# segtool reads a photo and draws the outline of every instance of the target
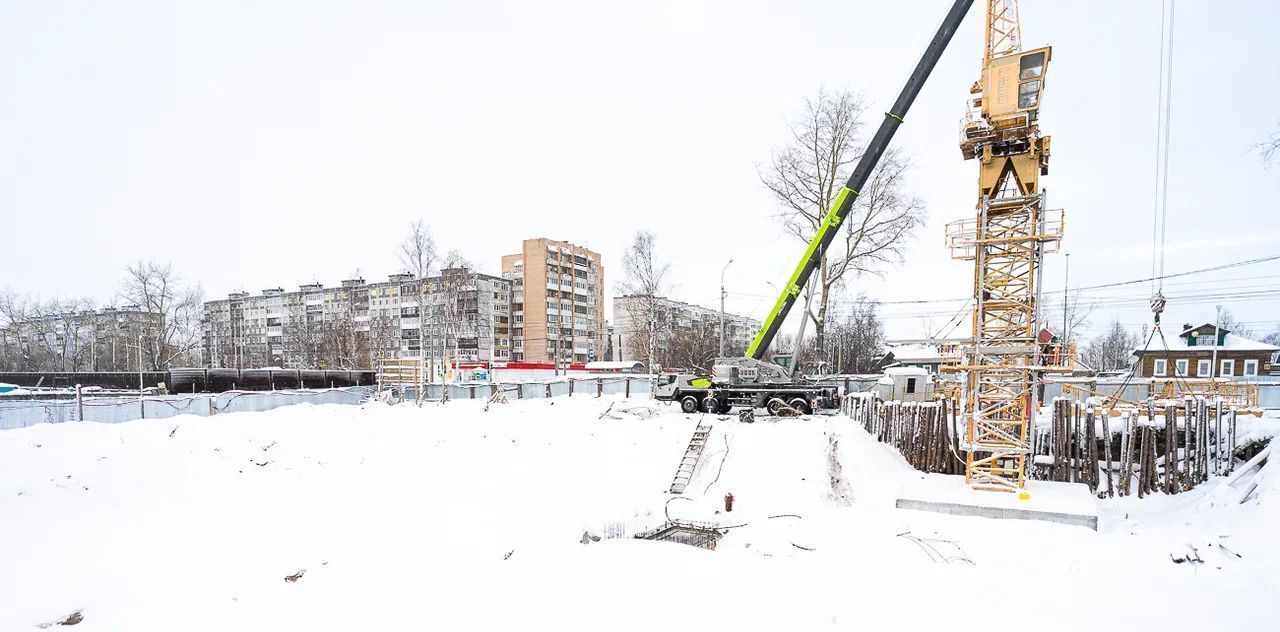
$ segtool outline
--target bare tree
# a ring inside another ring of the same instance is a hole
[[[400,250],[400,258],[406,272],[414,275],[417,292],[417,308],[419,327],[419,341],[420,349],[427,346],[427,333],[428,329],[427,314],[428,307],[427,296],[428,292],[427,279],[431,276],[439,257],[437,248],[429,229],[420,220],[412,223]]]
[[[866,147],[862,134],[865,105],[861,96],[849,91],[832,94],[821,90],[815,98],[807,100],[805,112],[791,124],[791,140],[773,155],[772,165],[760,178],[784,210],[782,217],[785,230],[806,244],[813,239],[843,187],[850,167],[860,159]],[[924,202],[906,190],[905,176],[910,162],[900,151],[888,150],[858,196],[838,235],[823,254],[814,288],[817,295],[806,311],[815,328],[816,346],[824,348],[828,313],[833,291],[848,274],[880,274],[885,266],[901,261],[907,238],[926,221]]]
[[[22,334],[21,327],[26,318],[26,309],[25,300],[16,293],[7,288],[0,292],[0,368],[12,371],[27,370],[27,360],[29,356],[29,349],[25,338]]]
[[[837,303],[833,307],[835,314],[828,323],[829,327],[823,346],[818,346],[816,339],[809,343],[811,360],[808,366],[815,372],[854,373],[873,373],[877,363],[883,355],[884,341],[884,328],[878,312],[878,302],[867,298],[864,294],[860,294],[845,307]]]
[[[1127,331],[1118,320],[1113,320],[1106,332],[1092,339],[1084,348],[1081,353],[1081,360],[1092,369],[1099,371],[1109,371],[1123,369],[1127,366],[1133,351],[1140,343],[1138,336]]]
[[[317,369],[321,363],[324,338],[322,313],[310,313],[304,301],[291,306],[282,330],[286,350],[285,355],[285,368]]]
[[[442,266],[438,289],[438,301],[432,301],[432,327],[439,325],[444,337],[443,346],[451,351],[450,355],[455,366],[460,359],[478,359],[479,339],[488,335],[492,320],[492,314],[482,313],[479,297],[478,279],[472,263],[455,250],[451,250],[446,256]]]
[[[669,332],[659,353],[660,363],[666,366],[683,367],[708,371],[712,368],[719,349],[718,322],[710,319],[694,319],[689,326],[679,328]]]
[[[636,231],[632,244],[624,256],[623,263],[625,278],[619,286],[620,293],[635,298],[627,316],[633,325],[638,323],[642,338],[633,344],[643,345],[643,353],[634,353],[647,358],[646,370],[655,371],[657,350],[661,329],[660,315],[663,295],[667,290],[666,277],[670,269],[669,264],[659,262],[656,256],[654,235],[646,231]]]
[[[391,315],[384,311],[375,312],[371,309],[368,324],[367,345],[371,362],[389,355],[398,347],[399,341],[400,329]],[[374,364],[366,364],[367,367],[374,367]]]
[[[1255,331],[1234,316],[1231,311],[1227,309],[1223,309],[1221,313],[1221,319],[1219,323],[1219,327],[1243,338],[1251,339],[1255,339],[1257,335]]]
[[[1056,305],[1043,312],[1041,327],[1057,332],[1059,341],[1065,344],[1073,341],[1076,330],[1087,324],[1089,318],[1096,306],[1091,303],[1084,303],[1079,292],[1069,294],[1065,299],[1060,296]]]
[[[354,306],[350,301],[334,301],[324,316],[322,331],[322,356],[325,368],[349,370],[359,368],[360,352]]]
[[[1262,158],[1264,164],[1270,165],[1277,156],[1280,156],[1280,125],[1265,141],[1260,143],[1256,146]]]
[[[199,346],[200,338],[200,320],[203,303],[203,293],[199,286],[182,287],[180,276],[169,263],[138,261],[126,267],[126,277],[121,294],[127,301],[152,314],[159,314],[159,318],[143,321],[142,340],[142,354],[150,370],[165,370],[176,360]]]

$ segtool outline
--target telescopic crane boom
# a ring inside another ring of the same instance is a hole
[[[882,156],[913,102],[972,4],[972,0],[956,0],[953,4],[892,107],[886,115],[845,185],[837,195],[830,209],[791,276],[783,288],[780,296],[747,350],[747,356],[757,360],[762,359],[804,286],[821,262],[826,249],[837,234],[843,222],[849,214],[858,195]]]

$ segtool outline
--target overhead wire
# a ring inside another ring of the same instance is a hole
[[[1164,89],[1163,144],[1160,148],[1163,162],[1161,184],[1160,209],[1160,236],[1158,285],[1157,292],[1163,289],[1164,266],[1165,260],[1164,253],[1167,231],[1167,211],[1169,170],[1169,150],[1171,131],[1172,76],[1174,43],[1175,0],[1169,0],[1167,36],[1162,35],[1162,41],[1167,40],[1167,47],[1161,47],[1167,59],[1162,65],[1165,77],[1163,84]],[[1164,12],[1162,8],[1162,26]]]
[[[1154,176],[1152,225],[1151,293],[1153,297],[1159,290],[1158,282],[1159,272],[1157,265],[1161,248],[1159,227],[1160,223],[1160,203],[1159,190],[1161,175],[1161,157],[1162,131],[1164,123],[1163,114],[1159,96],[1156,109],[1157,113],[1155,136],[1156,148],[1154,159],[1153,172]],[[1164,27],[1166,20],[1166,3],[1162,0],[1161,5],[1161,23],[1162,27],[1159,56],[1159,84],[1157,94],[1162,95],[1164,91],[1166,31]]]

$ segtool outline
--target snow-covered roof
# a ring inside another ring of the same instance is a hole
[[[941,357],[938,345],[924,344],[900,344],[889,346],[887,350],[893,354],[894,359],[900,362],[940,361]]]
[[[905,376],[925,376],[929,374],[924,368],[916,367],[891,367],[885,369],[885,376],[896,376],[900,375]]]
[[[1164,351],[1167,343],[1167,349],[1172,352],[1195,351],[1212,351],[1214,346],[1187,346],[1185,337],[1165,335],[1163,343],[1160,338],[1155,336],[1144,346],[1135,348],[1133,352],[1135,354],[1146,351]],[[1228,333],[1223,338],[1224,344],[1216,347],[1220,351],[1250,351],[1271,352],[1280,351],[1280,347]]]

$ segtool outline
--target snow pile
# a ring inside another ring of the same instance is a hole
[[[461,400],[442,405],[302,405],[265,412],[106,424],[47,424],[0,434],[0,630],[26,630],[82,612],[77,630],[339,630],[484,629],[552,625],[559,629],[761,628],[974,627],[989,609],[993,578],[1008,578],[999,613],[1047,629],[1078,629],[1079,618],[1051,614],[1053,604],[1089,604],[1090,615],[1113,626],[1253,629],[1274,628],[1275,615],[1266,598],[1277,590],[1277,484],[1271,465],[1256,474],[1258,493],[1245,504],[1229,499],[1218,480],[1186,494],[1101,502],[1101,531],[1053,524],[964,518],[892,509],[898,489],[919,477],[892,448],[876,442],[844,417],[810,417],[742,424],[730,417],[688,415],[644,399],[574,397],[491,404]],[[713,522],[729,529],[715,551],[616,537],[659,526],[668,518]],[[698,419],[714,428],[685,497],[665,493]],[[1159,605],[1182,594],[1194,595],[1196,607],[1174,611]],[[1098,599],[1123,585],[1126,599]],[[732,513],[724,512],[724,495],[736,497]],[[1195,547],[1202,562],[1185,560]]]

